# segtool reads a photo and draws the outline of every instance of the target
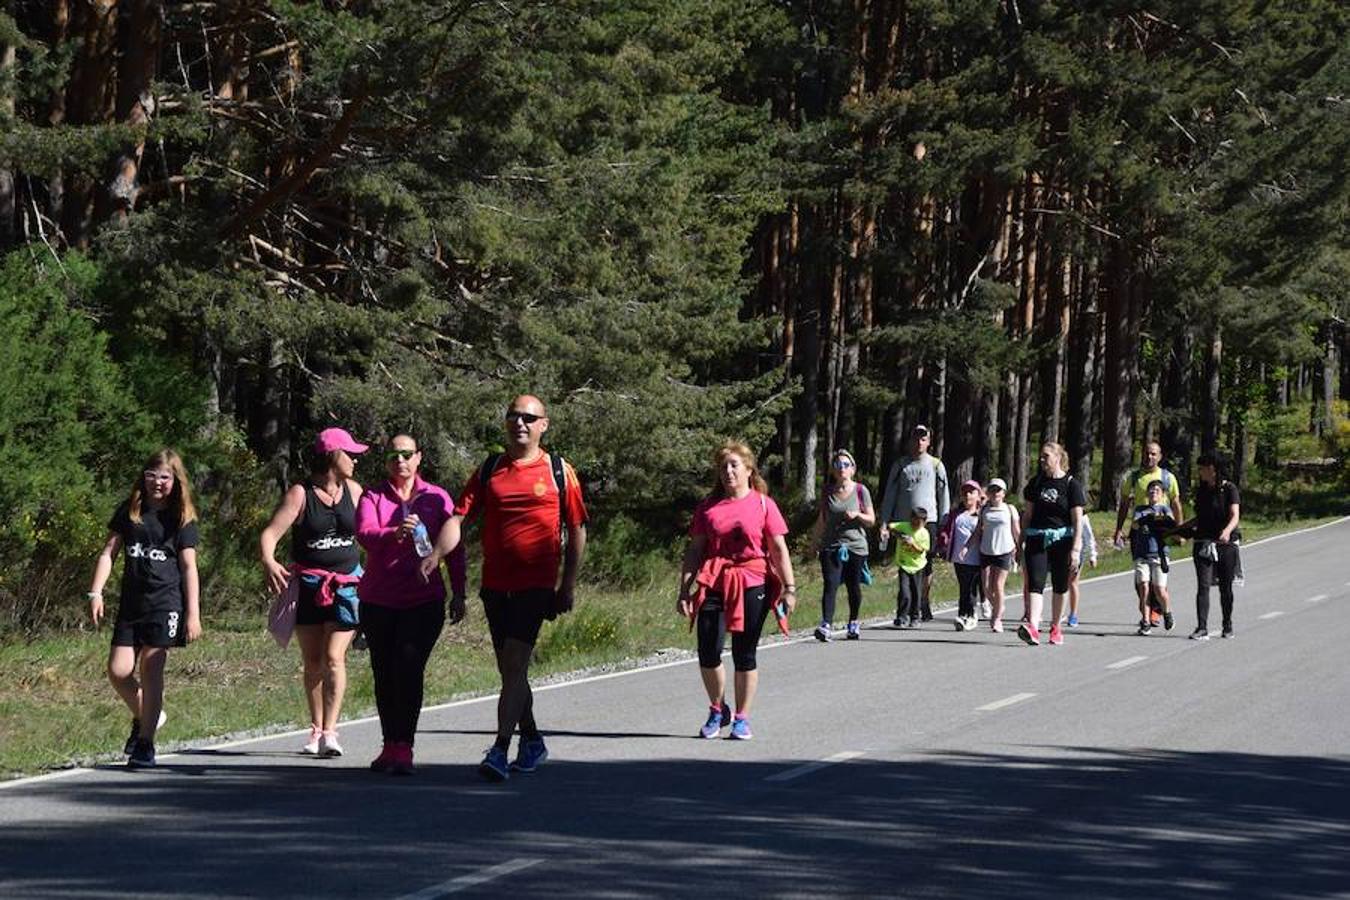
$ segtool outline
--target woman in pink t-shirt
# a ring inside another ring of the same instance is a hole
[[[691,540],[683,560],[677,610],[696,624],[701,677],[710,703],[710,713],[699,734],[707,739],[718,737],[721,728],[731,724],[731,739],[751,740],[749,716],[757,685],[756,648],[765,619],[776,603],[783,602],[785,614],[795,608],[796,596],[791,558],[784,538],[789,530],[777,505],[767,494],[767,486],[757,470],[754,455],[744,443],[728,442],[714,456],[717,482],[711,494],[696,509],[690,531]],[[727,631],[731,631],[736,707],[734,717],[725,700],[725,672],[721,658]]]

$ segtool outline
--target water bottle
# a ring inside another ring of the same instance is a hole
[[[432,553],[434,548],[429,538],[429,534],[425,525],[420,522],[415,526],[413,533],[413,540],[415,549],[418,556],[422,558],[429,557]]]

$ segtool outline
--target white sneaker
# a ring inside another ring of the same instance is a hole
[[[987,600],[983,600],[980,604],[980,617],[987,620],[992,617],[992,607],[991,602]]]
[[[338,740],[338,735],[336,731],[323,731],[320,736],[318,751],[318,755],[325,758],[338,757],[343,756],[343,749]]]
[[[300,753],[306,755],[318,755],[320,751],[320,742],[323,732],[318,726],[312,725],[306,742],[300,750]]]

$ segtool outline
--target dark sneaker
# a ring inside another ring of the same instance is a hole
[[[1234,636],[1234,631],[1232,625],[1224,625],[1223,627],[1221,636],[1225,639],[1232,639]]]
[[[1038,645],[1040,642],[1040,637],[1039,630],[1028,623],[1024,623],[1019,626],[1017,633],[1019,638],[1029,645]]]
[[[487,751],[483,760],[478,768],[479,774],[487,780],[500,783],[509,779],[509,767],[505,751],[495,745]]]
[[[518,755],[509,768],[513,771],[523,773],[533,773],[548,757],[548,751],[542,738],[540,737],[521,741],[518,750]]]
[[[134,748],[127,761],[128,768],[152,768],[157,765],[154,745],[149,741],[138,739]]]
[[[123,750],[124,755],[129,756],[135,751],[136,745],[139,738],[140,726],[140,720],[134,717],[132,720],[130,732],[125,742]]]
[[[732,712],[728,704],[724,700],[719,708],[710,707],[708,718],[700,729],[699,736],[705,739],[713,739],[719,737],[720,729],[730,724],[732,717]]]
[[[829,623],[823,622],[814,630],[814,637],[821,642],[830,642],[832,639],[832,628]]]
[[[1202,627],[1197,627],[1190,636],[1190,640],[1205,641],[1209,640],[1209,635],[1207,629]]]
[[[893,620],[892,624],[894,628],[904,628],[906,620],[905,617],[900,616],[896,616]]]
[[[1136,633],[1141,636],[1147,636],[1152,633],[1153,627],[1148,620],[1145,620],[1140,623]]]
[[[1167,632],[1173,630],[1174,626],[1174,617],[1172,612],[1168,611],[1163,614],[1164,628]]]
[[[930,607],[922,610],[920,618],[922,622],[929,622],[934,620],[934,615]]]

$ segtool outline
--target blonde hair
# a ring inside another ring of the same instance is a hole
[[[1041,447],[1041,451],[1052,450],[1055,454],[1058,461],[1058,467],[1067,473],[1069,470],[1069,457],[1065,448],[1060,444],[1056,442],[1046,442]]]
[[[831,464],[827,475],[830,482],[838,484],[843,479],[840,470],[834,468],[833,462],[841,457],[847,459],[854,468],[856,473],[857,465],[856,460],[848,449],[842,447],[833,451],[830,457]]]
[[[740,441],[728,440],[721,445],[714,454],[713,459],[715,478],[712,496],[719,499],[726,496],[725,489],[720,478],[717,474],[730,456],[734,455],[739,457],[750,472],[750,488],[767,496],[768,490],[767,484],[759,472],[754,454],[746,444]]]
[[[197,520],[197,513],[192,498],[188,473],[179,454],[171,448],[164,448],[154,454],[146,461],[133,486],[128,503],[128,515],[132,522],[141,523],[144,500],[144,472],[166,466],[173,474],[174,484],[168,499],[168,508],[175,514],[179,527]]]

